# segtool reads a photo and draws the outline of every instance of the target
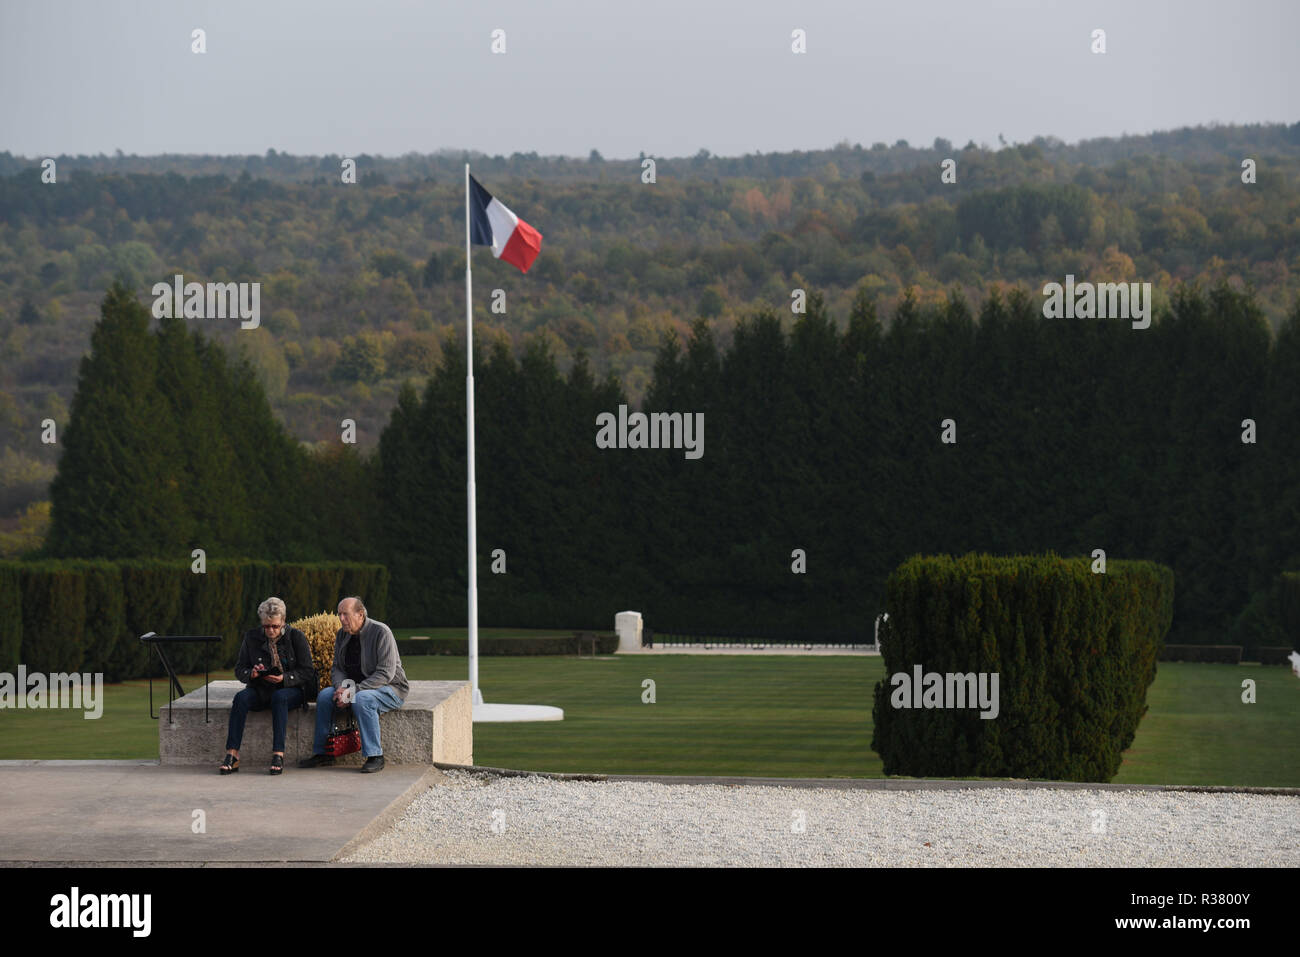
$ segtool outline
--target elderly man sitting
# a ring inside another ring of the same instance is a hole
[[[317,697],[316,731],[312,757],[300,760],[300,767],[309,768],[334,764],[334,757],[325,754],[326,739],[332,726],[334,709],[345,704],[341,686],[345,680],[352,679],[357,687],[351,703],[359,728],[365,762],[361,770],[364,774],[383,770],[384,761],[380,738],[379,714],[400,708],[409,688],[392,631],[386,624],[369,618],[361,598],[349,597],[339,604],[338,613],[343,626],[337,634],[330,686],[321,690]]]

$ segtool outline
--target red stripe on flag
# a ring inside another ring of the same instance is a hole
[[[518,220],[516,227],[501,253],[499,259],[514,265],[525,274],[540,252],[542,235],[522,220]]]

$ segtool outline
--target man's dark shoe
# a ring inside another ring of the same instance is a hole
[[[371,773],[381,771],[384,767],[385,763],[383,755],[376,755],[367,759],[361,769],[361,773]]]
[[[313,754],[311,757],[300,760],[299,765],[300,768],[313,768],[321,766],[329,766],[334,764],[335,760],[332,756],[321,754]]]

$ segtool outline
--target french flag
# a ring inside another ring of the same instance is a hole
[[[494,257],[509,263],[526,273],[540,251],[542,235],[522,220],[495,198],[471,175],[469,179],[470,193],[471,243],[490,246]]]

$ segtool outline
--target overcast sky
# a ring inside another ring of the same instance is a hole
[[[736,0],[448,2],[245,0],[0,0],[0,149],[28,156],[86,153],[200,153],[395,154],[466,148],[507,155],[516,151],[586,157],[593,147],[609,158],[687,155],[704,148],[721,155],[829,148],[839,141],[930,144],[937,135],[960,144],[1053,135],[1068,141],[1208,123],[1296,122],[1300,87],[1299,0],[1056,2],[965,0]],[[1090,53],[1092,30],[1105,29],[1106,54]],[[191,53],[193,29],[206,30],[206,54]],[[793,30],[806,31],[806,54],[791,53]],[[505,33],[506,53],[492,53],[492,33]]]

